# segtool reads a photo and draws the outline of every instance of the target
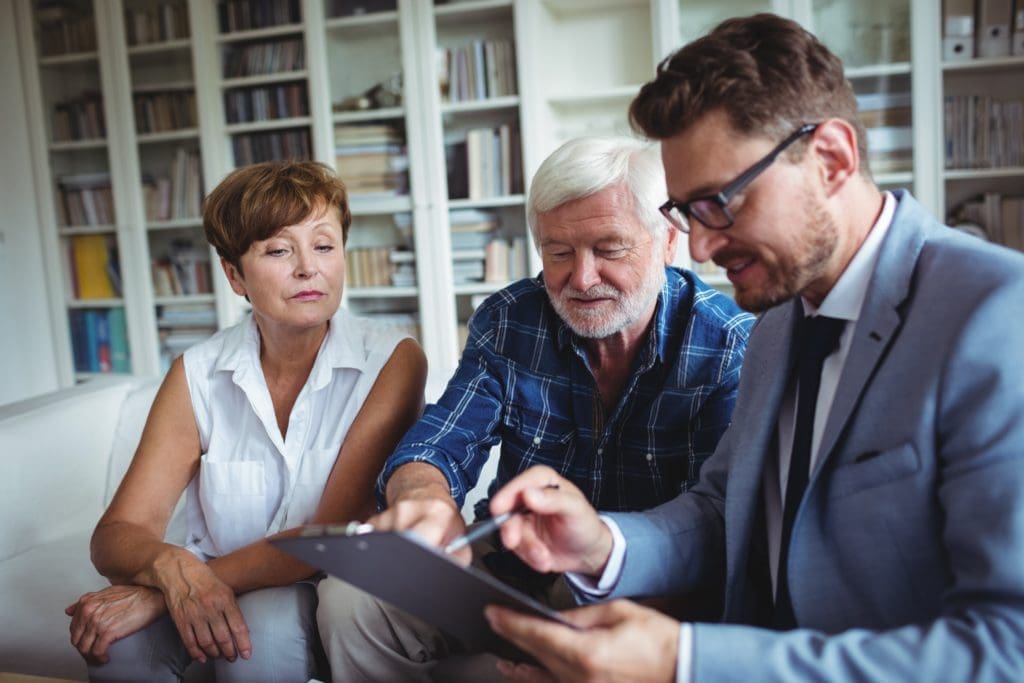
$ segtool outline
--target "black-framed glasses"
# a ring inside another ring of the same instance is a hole
[[[727,184],[716,194],[701,196],[685,202],[677,202],[670,199],[658,208],[677,230],[688,234],[690,219],[696,219],[705,227],[712,230],[723,230],[733,226],[734,216],[728,209],[728,205],[735,196],[743,190],[759,175],[770,166],[785,149],[802,137],[815,131],[819,124],[809,123],[801,126],[776,146],[766,155]]]

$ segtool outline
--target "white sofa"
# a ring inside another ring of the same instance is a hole
[[[82,659],[69,643],[69,619],[62,610],[83,593],[107,585],[90,564],[88,544],[91,531],[124,474],[137,444],[158,383],[157,379],[100,378],[71,389],[0,407],[0,584],[0,671],[85,681],[87,673]],[[467,668],[460,664],[458,676],[447,665],[438,669],[437,680],[485,680],[492,677],[488,664],[481,662]],[[184,538],[180,515],[176,515],[167,534],[170,540]],[[432,381],[426,396],[435,398],[443,386]],[[464,507],[468,512],[483,490],[481,485]],[[198,671],[188,679],[201,681],[207,674]],[[491,480],[488,471],[480,482]]]

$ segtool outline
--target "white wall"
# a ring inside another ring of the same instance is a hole
[[[28,130],[12,0],[0,0],[0,105],[0,405],[57,389],[58,383],[47,303],[46,282],[33,184]]]

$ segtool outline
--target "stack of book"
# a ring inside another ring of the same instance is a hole
[[[857,96],[858,108],[858,116],[866,129],[868,146],[868,161],[872,171],[878,173],[909,171],[912,167],[912,132],[911,99],[910,93],[890,93],[880,92]]]
[[[138,91],[133,95],[137,132],[141,134],[193,128],[197,125],[196,100],[194,91],[189,89],[159,91]]]
[[[190,33],[186,2],[162,2],[158,5],[144,9],[125,9],[125,27],[128,44],[133,46],[175,40],[189,37]]]
[[[120,266],[115,242],[106,236],[97,234],[77,235],[70,238],[68,245],[68,280],[70,289],[69,293],[73,299],[107,299],[119,296],[121,288]]]
[[[517,93],[516,82],[515,57],[512,42],[508,40],[484,40],[476,39],[467,44],[454,47],[438,47],[436,55],[439,86],[442,99],[451,102],[461,102],[513,95]]]
[[[306,128],[260,133],[241,134],[233,136],[232,143],[236,167],[267,161],[292,159],[307,160],[311,158],[310,131]]]
[[[304,81],[249,88],[237,88],[226,91],[224,96],[226,117],[229,123],[239,123],[305,116],[309,114],[306,86]]]
[[[217,329],[216,313],[211,306],[195,304],[176,304],[158,307],[158,324],[161,346],[160,351],[162,368],[166,371],[174,359],[190,347],[210,337]]]
[[[238,47],[232,47],[226,50],[224,55],[223,78],[235,78],[304,70],[305,48],[301,38],[271,42],[246,44]]]
[[[69,311],[69,318],[72,340],[74,364],[76,372],[89,373],[111,372],[126,373],[131,371],[124,312],[122,308],[105,309],[78,309]]]
[[[336,125],[335,130],[335,150],[337,171],[351,195],[376,195],[386,197],[408,194],[408,160],[403,136],[395,126],[384,124],[361,124],[357,125]]]
[[[115,221],[110,174],[105,172],[60,176],[57,181],[59,200],[57,204],[58,218],[62,226],[112,225]]]
[[[376,246],[374,247],[356,247],[348,249],[346,257],[347,271],[347,282],[352,287],[387,287],[393,284],[392,276],[394,269],[392,258],[392,253],[398,253],[395,246]]]
[[[152,270],[154,292],[156,296],[174,296],[207,294],[212,291],[210,279],[210,259],[207,247],[195,245],[191,240],[172,240],[168,252],[153,259]]]
[[[498,236],[486,245],[484,251],[484,282],[505,283],[523,278],[526,274],[526,243],[524,237],[515,237],[510,241]]]
[[[183,148],[178,148],[169,170],[169,174],[154,178],[148,174],[143,176],[143,185],[146,217],[148,221],[163,221],[177,219],[195,218],[201,214],[202,186],[199,153]]]
[[[54,142],[100,139],[105,137],[105,127],[102,98],[99,92],[91,91],[86,91],[76,98],[54,104],[53,133]]]
[[[96,51],[96,32],[94,18],[87,8],[63,2],[39,2],[36,12],[36,16],[39,23],[39,33],[40,51],[43,56],[52,56],[70,53]]]
[[[461,284],[484,281],[486,273],[485,265],[487,245],[496,240],[499,223],[497,216],[491,212],[474,209],[460,209],[449,212],[453,269],[453,280],[455,284]]]
[[[503,124],[497,128],[470,129],[449,139],[446,143],[446,158],[448,173],[448,193],[450,198],[484,199],[522,193],[521,155],[519,133],[515,126]]]
[[[285,24],[297,23],[301,21],[300,0],[222,0],[217,5],[220,31],[224,33],[261,28]]]
[[[1024,166],[1024,99],[1001,99],[979,95],[944,96],[944,119],[945,167],[950,169],[989,168]]]
[[[967,223],[967,224],[981,226],[989,240],[1024,252],[1024,197],[1007,197],[995,192],[989,192],[965,202],[956,208],[948,222],[952,225]]]

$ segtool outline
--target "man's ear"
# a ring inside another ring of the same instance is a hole
[[[665,244],[664,261],[665,265],[671,265],[675,262],[679,241],[679,236],[680,232],[673,225],[668,225],[666,228],[667,233],[664,244]]]
[[[814,154],[816,159],[819,160],[820,176],[826,196],[831,196],[841,189],[849,178],[859,173],[860,162],[855,128],[846,121],[838,118],[831,118],[819,124],[810,141],[808,153]]]
[[[247,294],[244,283],[244,279],[240,270],[233,264],[221,256],[220,261],[221,266],[232,289],[237,295],[244,296]]]

